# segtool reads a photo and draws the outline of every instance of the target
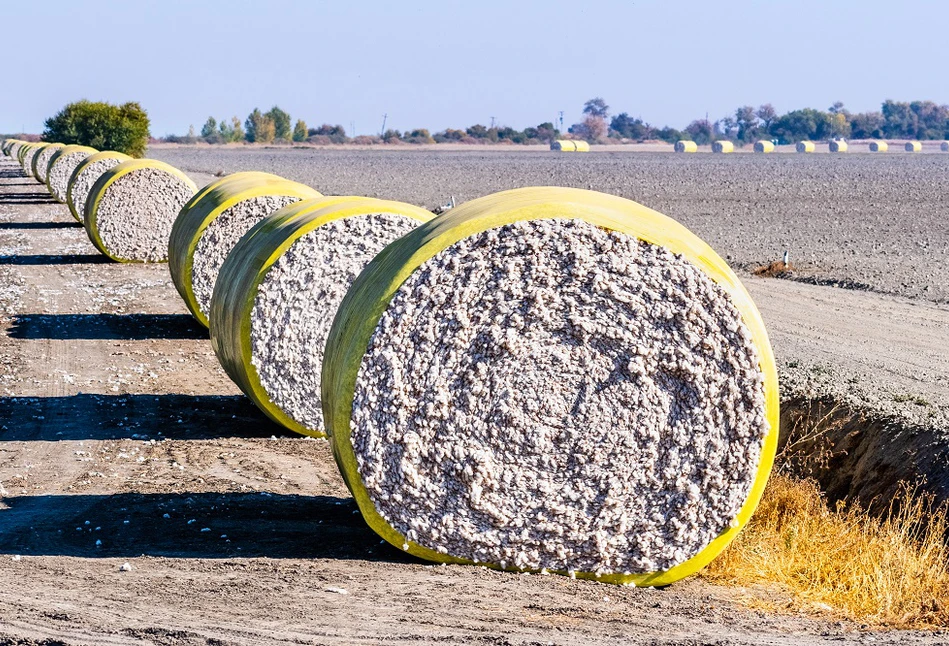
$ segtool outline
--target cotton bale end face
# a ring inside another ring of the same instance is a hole
[[[801,141],[796,144],[796,151],[799,153],[814,153],[816,149],[814,142],[808,141]]]
[[[67,145],[54,153],[50,159],[46,173],[47,179],[47,188],[55,199],[61,203],[66,203],[67,199],[68,185],[73,172],[80,163],[90,156],[98,152],[96,149],[87,146],[73,145]]]
[[[888,143],[884,141],[872,141],[869,145],[870,152],[878,152],[883,153],[888,151]]]
[[[833,140],[829,142],[829,151],[833,153],[842,153],[847,152],[848,148],[848,144],[844,141],[840,140]]]
[[[307,186],[268,174],[250,173],[234,177],[226,177],[204,190],[185,205],[175,222],[169,243],[169,267],[173,281],[188,308],[199,322],[207,327],[213,291],[218,273],[227,256],[244,234],[265,217],[294,202],[322,197],[319,192]]]
[[[732,153],[734,150],[734,144],[730,141],[724,140],[720,140],[712,143],[712,152],[722,154]]]
[[[943,152],[949,152],[949,142],[945,141],[940,144],[940,150]]]
[[[904,147],[906,152],[910,152],[914,153],[921,152],[922,148],[921,142],[917,141],[907,141]]]
[[[577,152],[577,145],[575,141],[571,140],[556,140],[551,143],[551,150],[555,151],[564,152]]]
[[[168,243],[173,223],[183,205],[193,196],[197,189],[193,181],[179,170],[163,162],[150,159],[133,159],[122,162],[101,174],[90,190],[85,204],[84,223],[90,239],[103,254],[118,262],[164,262],[167,258]]]
[[[47,181],[47,175],[49,168],[49,164],[53,156],[61,149],[65,147],[65,144],[57,143],[50,143],[37,153],[33,158],[31,165],[33,177],[42,184],[46,185]]]
[[[322,377],[324,419],[338,466],[367,523],[387,541],[414,555],[436,562],[478,563],[501,569],[556,571],[613,583],[666,585],[700,570],[725,548],[751,516],[770,472],[778,435],[778,387],[773,355],[761,317],[737,277],[713,250],[677,222],[629,200],[576,189],[536,188],[510,191],[472,201],[424,224],[387,247],[356,279],[339,308],[328,339]]]
[[[34,162],[36,158],[49,144],[45,143],[38,143],[36,144],[30,144],[24,147],[21,152],[21,165],[26,175],[37,180],[34,169]]]
[[[266,415],[285,427],[302,435],[324,436],[321,401],[321,370],[328,331],[339,305],[356,276],[388,244],[435,216],[430,212],[404,203],[353,197],[330,197],[300,201],[285,207],[257,223],[236,245],[222,265],[212,298],[210,316],[211,343],[225,371]]]
[[[67,182],[66,203],[75,219],[80,222],[84,222],[86,201],[92,188],[100,177],[106,172],[126,161],[130,161],[132,157],[117,151],[103,151],[92,154],[81,161],[74,169]]]
[[[680,140],[675,143],[674,148],[675,153],[693,153],[697,152],[698,148],[697,144],[693,141],[687,140]]]
[[[754,152],[764,154],[774,152],[775,147],[772,141],[762,140],[755,142],[754,147]]]

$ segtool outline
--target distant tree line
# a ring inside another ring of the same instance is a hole
[[[669,142],[686,139],[702,144],[725,138],[741,146],[764,138],[785,144],[803,140],[825,140],[837,138],[935,139],[949,139],[949,107],[929,101],[901,102],[886,100],[878,112],[850,113],[841,102],[836,102],[825,111],[809,108],[798,109],[779,115],[771,104],[738,107],[735,112],[713,122],[707,119],[696,119],[681,130],[668,126],[656,127],[625,112],[611,116],[609,107],[603,98],[597,96],[584,104],[582,121],[571,125],[564,134],[550,121],[520,130],[505,126],[486,126],[479,123],[463,129],[449,128],[433,134],[425,128],[404,131],[389,129],[379,135],[350,137],[341,125],[324,124],[312,129],[300,118],[293,124],[289,114],[276,105],[264,114],[256,107],[242,123],[237,117],[219,121],[210,116],[197,136],[192,126],[187,137],[169,136],[165,140],[192,143],[201,140],[213,144],[240,142],[259,143],[311,142],[316,144],[433,143],[470,143],[547,144],[558,138],[582,139],[594,143],[619,143],[658,140]]]

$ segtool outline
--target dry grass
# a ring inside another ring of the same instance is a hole
[[[751,522],[727,550],[704,571],[703,576],[711,581],[737,585],[778,584],[793,595],[792,610],[820,610],[863,623],[896,628],[928,628],[949,626],[949,552],[946,545],[947,516],[945,505],[935,505],[931,497],[910,486],[904,487],[883,517],[876,518],[857,506],[830,508],[815,482],[775,474],[770,481],[761,504]],[[770,604],[773,611],[776,603],[758,601],[755,605]]]

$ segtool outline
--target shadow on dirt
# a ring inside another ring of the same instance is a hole
[[[88,339],[141,340],[156,339],[209,339],[209,331],[194,320],[193,316],[182,314],[35,314],[14,316],[7,335],[16,339],[52,339],[65,340]]]
[[[411,558],[385,543],[364,523],[352,498],[231,492],[227,493],[204,493],[12,496],[0,499],[0,552],[34,556],[119,557],[233,558],[240,557],[360,559],[374,561],[414,562]]]
[[[65,397],[0,397],[0,446],[7,441],[40,441],[130,439],[211,439],[227,437],[268,438],[272,436],[297,437],[270,420],[244,396],[198,396],[179,394],[149,395],[113,395],[79,394]]]
[[[0,265],[38,266],[43,265],[99,264],[110,263],[114,262],[107,257],[101,254],[78,254],[56,255],[10,255],[0,256]]]
[[[27,230],[83,228],[82,224],[74,220],[70,221],[54,222],[4,222],[0,223],[0,230],[19,229]]]
[[[51,197],[48,193],[9,192],[0,194],[0,204],[11,205],[46,205],[59,204],[59,202]]]

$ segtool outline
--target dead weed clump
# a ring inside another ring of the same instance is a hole
[[[776,473],[771,479],[756,514],[735,541],[702,573],[709,581],[745,586],[776,583],[794,596],[790,606],[756,599],[754,605],[772,606],[768,609],[819,610],[869,625],[898,628],[929,628],[949,626],[949,552],[946,545],[947,509],[914,486],[904,486],[881,518],[871,515],[858,505],[841,503],[832,509],[815,482]]]

